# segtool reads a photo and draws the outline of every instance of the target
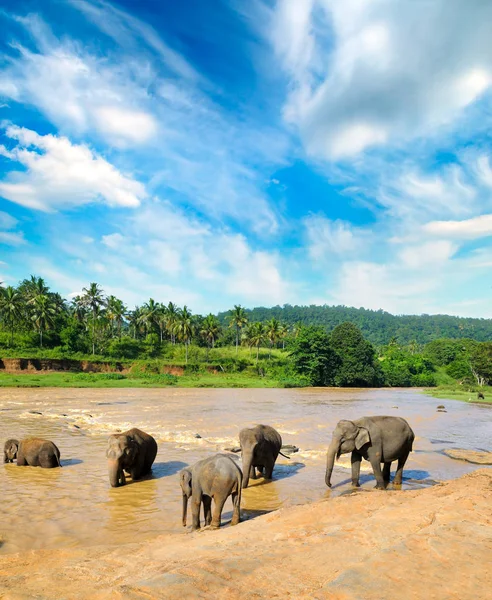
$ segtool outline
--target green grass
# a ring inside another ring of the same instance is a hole
[[[470,390],[463,389],[455,384],[455,386],[445,386],[429,389],[424,392],[427,395],[437,399],[448,400],[457,400],[465,402],[492,403],[492,387],[485,387],[481,390],[484,395],[485,400],[477,400],[477,390],[470,389]]]
[[[152,377],[126,377],[120,378],[106,377],[114,374],[96,374],[49,372],[40,374],[8,374],[0,373],[0,387],[20,387],[24,388],[45,387],[80,388],[130,388],[197,387],[220,388],[236,387],[247,388],[258,388],[279,387],[278,378],[256,376],[238,373],[227,374],[207,374],[185,375],[175,378],[169,378],[160,376]]]

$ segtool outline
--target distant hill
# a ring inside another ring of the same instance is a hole
[[[339,324],[348,321],[357,325],[362,331],[365,337],[373,343],[379,345],[386,344],[394,337],[400,344],[405,344],[415,341],[421,345],[440,338],[470,338],[479,341],[492,341],[492,319],[466,318],[443,315],[408,315],[396,316],[382,310],[357,309],[344,306],[298,306],[284,305],[270,308],[260,307],[246,310],[249,321],[265,321],[274,317],[289,325],[293,325],[299,322],[308,325],[319,325],[324,327],[329,331]],[[224,322],[227,318],[228,312],[219,313],[219,318]]]

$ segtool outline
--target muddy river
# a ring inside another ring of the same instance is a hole
[[[242,512],[245,519],[282,507],[346,493],[364,493],[373,489],[374,483],[369,463],[363,462],[360,491],[352,492],[350,485],[350,455],[342,456],[334,469],[331,491],[324,485],[324,460],[332,429],[338,420],[381,414],[406,417],[416,434],[416,440],[404,473],[404,489],[415,489],[433,485],[437,481],[455,478],[479,467],[449,458],[441,452],[449,447],[491,451],[492,407],[432,399],[411,390],[253,390],[193,389],[115,390],[49,389],[35,390],[5,389],[0,391],[0,444],[10,437],[21,438],[32,435],[49,438],[60,447],[63,468],[50,470],[6,464],[0,466],[0,487],[2,494],[0,529],[0,554],[40,548],[71,547],[95,544],[118,544],[148,539],[163,533],[180,531],[181,497],[177,473],[183,467],[214,452],[236,445],[239,428],[258,423],[272,424],[281,433],[284,443],[298,446],[300,450],[289,459],[279,457],[272,482],[256,479],[243,493]],[[135,426],[151,433],[158,441],[159,449],[151,478],[114,489],[109,486],[105,455],[108,434]],[[223,523],[231,518],[232,504],[228,499],[223,514]],[[448,412],[436,412],[442,402]]]

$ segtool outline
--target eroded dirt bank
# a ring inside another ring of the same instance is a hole
[[[108,548],[100,546],[75,550],[39,551],[2,557],[0,565],[0,597],[8,599],[35,598],[39,600],[58,598],[87,599],[212,598],[216,599],[271,598],[358,600],[412,599],[473,600],[491,598],[492,584],[492,469],[482,469],[456,480],[423,490],[402,492],[364,491],[308,505],[288,508],[242,523],[238,527],[188,534],[160,536],[151,541]]]

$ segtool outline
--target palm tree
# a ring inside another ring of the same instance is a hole
[[[267,337],[270,342],[270,346],[269,359],[271,359],[271,354],[274,344],[276,344],[280,336],[280,329],[281,325],[277,318],[273,318],[265,324],[266,329],[266,333]]]
[[[28,302],[37,296],[44,296],[49,294],[49,288],[43,278],[31,275],[29,279],[23,280],[19,286],[19,291],[25,298],[27,303]]]
[[[157,324],[159,328],[160,334],[160,341],[162,345],[163,339],[163,333],[166,328],[167,322],[167,309],[164,304],[160,303],[157,314]]]
[[[284,351],[285,347],[285,340],[288,335],[289,331],[289,327],[285,324],[281,324],[280,327],[279,332],[279,336],[282,341],[282,348]]]
[[[255,322],[250,325],[248,333],[249,339],[252,345],[252,346],[256,346],[257,350],[256,358],[256,362],[258,362],[259,356],[259,349],[261,345],[265,340],[266,336],[266,331],[263,323],[259,322]]]
[[[111,333],[113,334],[114,323],[116,323],[118,332],[118,336],[121,340],[121,332],[122,326],[126,312],[126,307],[123,302],[123,301],[117,298],[113,294],[107,298],[107,316],[111,323]]]
[[[142,311],[140,307],[136,306],[134,310],[128,313],[128,318],[130,330],[133,328],[133,336],[135,340],[137,336],[137,332],[139,331],[139,326],[141,322],[141,317]]]
[[[31,318],[35,326],[39,333],[40,339],[40,347],[43,347],[43,331],[48,330],[54,323],[57,312],[56,305],[48,294],[38,294],[28,303],[32,306]]]
[[[204,337],[207,342],[207,360],[208,362],[209,351],[210,347],[214,348],[215,341],[220,334],[221,330],[221,326],[219,321],[216,316],[210,313],[203,320],[200,333]]]
[[[70,310],[72,315],[75,320],[81,323],[86,322],[86,308],[84,304],[83,299],[79,294],[72,299],[70,306]]]
[[[83,288],[84,294],[82,298],[84,304],[92,313],[92,354],[95,355],[95,334],[96,320],[102,306],[104,306],[104,302],[103,291],[97,283],[94,282],[89,284],[89,288]]]
[[[22,296],[14,287],[9,286],[5,288],[0,287],[0,318],[10,327],[11,339],[11,346],[13,346],[14,334],[15,327],[21,318],[22,314],[22,310],[24,303]]]
[[[182,340],[185,345],[186,363],[188,362],[188,347],[194,332],[195,325],[194,327],[193,316],[185,305],[180,313],[175,325],[174,331],[178,337],[178,338]]]
[[[233,310],[230,311],[231,314],[229,327],[236,327],[236,354],[238,353],[239,337],[239,333],[242,328],[247,324],[248,320],[246,313],[244,308],[239,305],[235,305]]]
[[[172,344],[175,344],[176,339],[175,336],[175,327],[180,314],[180,311],[176,304],[169,302],[169,303],[166,309],[166,327],[169,333],[171,338]]]
[[[148,302],[144,304],[141,310],[140,321],[144,328],[147,333],[150,333],[155,330],[158,326],[158,319],[160,308],[160,304],[156,302],[153,298],[150,298]]]

